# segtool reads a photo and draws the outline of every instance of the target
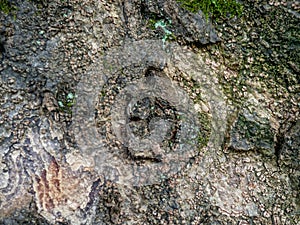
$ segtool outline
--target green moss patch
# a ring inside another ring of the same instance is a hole
[[[200,10],[204,13],[207,18],[210,17],[214,19],[218,19],[223,18],[232,17],[236,15],[240,16],[242,12],[243,8],[242,5],[234,0],[177,0],[181,5],[184,8],[194,13],[198,12]]]
[[[5,12],[3,13],[8,14],[16,10],[17,8],[16,6],[12,4],[7,0],[0,0],[0,11]]]

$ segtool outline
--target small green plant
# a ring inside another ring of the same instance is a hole
[[[74,106],[76,102],[76,96],[72,93],[68,93],[63,99],[58,101],[58,105],[60,110],[64,112],[71,113],[73,105]]]
[[[14,11],[18,8],[17,7],[9,2],[7,1],[9,0],[0,0],[0,11],[4,12],[5,14],[9,14],[9,13]]]
[[[149,27],[153,30],[155,30],[155,25],[158,20],[153,18],[149,18],[151,19],[148,19],[147,24],[148,22],[148,27]]]
[[[172,40],[176,39],[175,35],[169,30],[167,28],[170,24],[171,26],[171,21],[166,22],[163,20],[159,20],[154,23],[154,21],[151,21],[151,22],[155,29],[158,29],[159,27],[163,30],[164,34],[163,39],[162,37],[163,46],[165,46],[165,42],[168,40]]]
[[[155,25],[156,30],[159,27],[161,27],[165,34],[163,37],[163,43],[164,43],[173,36],[172,32],[167,29],[167,26],[171,24],[170,20],[168,24],[166,23],[164,22],[166,21],[160,20],[156,22]]]
[[[240,16],[242,12],[243,9],[242,5],[234,0],[177,0],[181,5],[184,8],[194,13],[198,12],[200,10],[205,14],[206,18],[210,17],[214,19],[226,18],[230,18],[236,15]]]

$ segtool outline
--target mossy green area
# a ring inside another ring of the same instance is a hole
[[[0,11],[6,13],[4,14],[8,14],[16,10],[17,8],[16,6],[12,4],[7,0],[0,0]]]
[[[220,81],[227,96],[238,106],[245,100],[246,96],[242,93],[246,90],[251,94],[254,90],[263,93],[268,92],[274,99],[287,98],[283,96],[297,97],[299,90],[299,84],[300,80],[299,76],[300,54],[300,38],[299,19],[291,14],[287,14],[285,7],[267,8],[262,12],[259,11],[260,5],[250,0],[244,1],[243,18],[232,21],[227,24],[222,22],[214,24],[217,30],[223,34],[222,36],[223,44],[215,45],[208,47],[215,61],[220,61],[229,69],[237,72],[237,76],[227,77],[224,80],[224,74],[220,74]],[[244,32],[247,28],[250,31],[246,37]],[[292,106],[291,101],[287,101],[291,108]],[[253,83],[257,84],[254,89]],[[222,57],[217,57],[219,53]]]
[[[206,113],[202,112],[203,113],[198,113],[198,118],[199,120],[201,125],[198,127],[200,127],[200,131],[198,135],[198,143],[199,149],[201,149],[205,146],[206,146],[209,140],[209,138],[211,134],[212,127],[212,123],[210,115]]]
[[[181,5],[184,8],[194,13],[198,12],[200,10],[204,13],[207,18],[211,17],[213,19],[217,19],[231,17],[236,16],[234,15],[240,16],[242,12],[243,8],[242,5],[234,0],[177,0]]]
[[[75,94],[74,94],[70,92],[70,93],[67,94],[67,96],[64,92],[61,96],[57,97],[58,99],[58,103],[59,109],[63,112],[65,112],[71,114],[72,112],[72,108],[75,104],[76,102],[76,98]]]

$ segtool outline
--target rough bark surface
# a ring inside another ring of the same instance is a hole
[[[14,0],[9,2],[17,8],[9,14],[0,13],[0,224],[175,224],[295,224],[299,221],[300,199],[299,116],[300,58],[299,3],[295,1],[240,1],[244,8],[241,17],[226,18],[211,22],[200,12],[192,14],[175,1],[151,0],[116,0],[98,1],[90,0],[46,1],[42,0],[22,1]]]

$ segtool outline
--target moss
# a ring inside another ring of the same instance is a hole
[[[3,13],[8,14],[16,10],[17,8],[16,6],[12,4],[7,0],[0,0],[0,11],[5,12]]]
[[[212,124],[211,117],[206,113],[198,113],[198,118],[200,122],[200,131],[198,135],[198,141],[199,149],[201,149],[205,146],[206,146],[209,140],[209,138],[211,134],[211,128]]]
[[[236,15],[240,16],[242,12],[243,8],[241,4],[240,4],[234,0],[177,0],[181,5],[184,8],[194,13],[198,12],[200,10],[204,13],[207,18],[211,17],[214,19],[232,17]]]

